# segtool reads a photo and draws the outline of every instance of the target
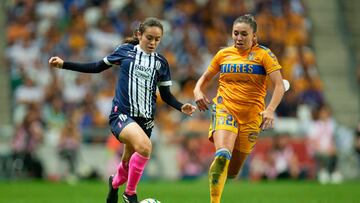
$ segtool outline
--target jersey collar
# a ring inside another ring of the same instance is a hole
[[[149,54],[144,51],[140,46],[138,43],[135,47],[136,49],[142,52],[144,53],[142,54],[145,54],[147,56],[154,56],[155,54],[155,52]]]
[[[260,44],[256,43],[254,44],[253,45],[253,46],[247,50],[242,52],[240,52],[237,48],[233,47],[236,49],[237,49],[238,53],[242,56],[245,56],[252,52],[253,48],[258,46]]]

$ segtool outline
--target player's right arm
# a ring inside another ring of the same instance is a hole
[[[195,87],[193,91],[194,95],[194,98],[199,110],[202,111],[208,110],[208,106],[206,105],[210,104],[210,100],[208,98],[205,93],[207,87],[212,78],[220,71],[220,62],[223,57],[223,53],[221,49],[213,58],[209,65],[207,69],[202,75],[197,82]]]
[[[59,57],[58,56],[54,56],[49,59],[49,63],[50,67],[56,68],[60,68],[64,69],[71,70],[79,72],[90,73],[98,73],[103,71],[111,67],[111,65],[107,65],[103,60],[96,62],[88,63],[84,63],[68,62],[63,60]]]
[[[216,74],[216,72],[206,70],[202,75],[197,82],[195,87],[193,91],[194,95],[194,98],[198,107],[200,111],[203,111],[208,110],[208,106],[206,105],[210,104],[210,101],[204,92],[205,92],[208,85],[211,80]]]

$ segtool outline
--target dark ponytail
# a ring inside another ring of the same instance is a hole
[[[133,32],[133,35],[134,36],[125,38],[123,42],[135,45],[139,44],[139,40],[137,37],[137,32],[139,32],[142,34],[144,33],[147,27],[159,27],[162,31],[163,33],[163,26],[160,21],[156,18],[150,17],[145,19],[144,22],[140,23],[139,27]]]
[[[123,41],[123,43],[127,43],[135,45],[139,44],[139,40],[136,35],[136,34],[138,30],[137,28],[133,33],[133,36],[129,37],[126,37]]]

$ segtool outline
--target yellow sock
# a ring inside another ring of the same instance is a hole
[[[211,165],[209,171],[209,177],[210,193],[210,197],[211,203],[220,203],[222,193],[227,177],[227,172],[231,157],[231,153],[226,149],[220,149],[216,151],[214,160]]]

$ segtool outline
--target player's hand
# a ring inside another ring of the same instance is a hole
[[[193,112],[196,110],[196,106],[193,106],[193,105],[189,103],[185,103],[181,108],[181,111],[186,114],[190,116],[192,116]]]
[[[201,112],[202,111],[208,110],[208,104],[210,104],[210,101],[209,100],[204,93],[200,90],[195,89],[194,92],[194,96],[196,104]]]
[[[64,62],[60,57],[54,56],[55,57],[51,57],[49,60],[49,63],[50,67],[55,68],[62,68]]]
[[[261,129],[264,130],[273,128],[274,122],[274,116],[275,118],[274,114],[275,114],[273,110],[267,108],[267,110],[266,108],[264,112],[263,110],[260,114],[262,117],[262,122],[260,126]]]

